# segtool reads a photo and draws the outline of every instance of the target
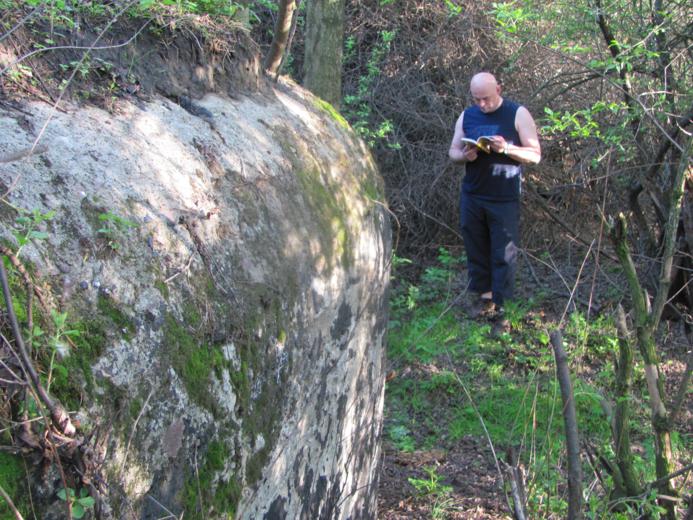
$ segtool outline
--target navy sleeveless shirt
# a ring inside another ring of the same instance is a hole
[[[513,201],[519,199],[522,168],[521,164],[508,156],[501,153],[492,152],[488,154],[480,150],[477,159],[466,163],[466,172],[462,187],[463,192],[483,199],[494,201]],[[463,129],[465,137],[476,139],[481,136],[502,135],[509,144],[521,145],[520,137],[515,128],[515,117],[520,104],[504,99],[501,106],[492,113],[484,113],[475,105],[464,110]]]

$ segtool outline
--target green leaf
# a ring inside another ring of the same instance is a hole
[[[85,508],[88,509],[94,507],[95,503],[95,499],[94,498],[90,496],[85,496],[87,497],[79,498],[77,502]]]
[[[73,504],[72,511],[72,517],[77,520],[82,518],[85,515],[86,511],[84,507],[80,504],[77,502]]]
[[[57,493],[58,497],[62,500],[66,500],[69,495],[70,499],[74,499],[75,495],[75,493],[74,489],[70,488],[64,489],[66,488],[61,488]]]
[[[42,240],[48,238],[48,233],[39,231],[31,231],[29,234],[29,238],[32,239]]]

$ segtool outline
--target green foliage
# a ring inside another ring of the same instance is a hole
[[[24,488],[23,482],[25,482],[25,471],[24,466],[20,457],[4,452],[0,452],[0,485],[5,491],[12,498],[15,505],[24,516],[25,518],[29,518],[30,505],[27,499],[28,494]],[[14,514],[1,496],[0,499],[0,518],[15,518]]]
[[[575,139],[592,139],[604,145],[609,146],[623,153],[626,151],[624,139],[626,139],[625,129],[630,119],[630,113],[624,103],[598,101],[590,107],[571,112],[570,111],[556,112],[545,106],[545,117],[541,131],[546,135],[553,135],[566,134]],[[621,122],[614,124],[614,120]]]
[[[235,513],[242,489],[239,479],[234,475],[217,478],[224,469],[231,458],[231,453],[228,447],[221,441],[211,441],[208,446],[204,461],[199,470],[189,477],[181,493],[183,502],[186,506],[185,517],[197,520],[209,519],[209,509],[228,514],[231,519]]]
[[[387,429],[388,439],[392,442],[397,449],[403,452],[413,452],[415,449],[415,441],[411,435],[409,428],[401,424],[396,424]]]
[[[554,375],[554,360],[547,329],[553,325],[536,316],[534,300],[508,302],[505,312],[512,325],[512,332],[500,338],[492,337],[490,324],[466,319],[450,309],[451,287],[462,260],[441,249],[437,264],[425,268],[416,283],[402,279],[397,270],[410,266],[408,260],[395,257],[395,286],[391,294],[391,318],[388,351],[390,361],[403,375],[388,382],[386,388],[386,433],[388,441],[398,450],[410,452],[416,449],[450,449],[466,437],[484,438],[487,431],[496,449],[501,451],[507,446],[521,447],[521,457],[531,473],[528,488],[531,517],[565,517],[568,505],[564,499],[564,475],[556,469],[565,465],[565,451],[561,393]],[[570,316],[564,331],[564,338],[572,363],[578,366],[586,360],[596,366],[604,366],[603,378],[590,381],[575,378],[573,384],[580,433],[604,453],[610,453],[610,428],[601,406],[604,390],[613,384],[612,359],[618,348],[616,329],[607,317],[588,320],[584,314],[575,312]],[[440,483],[430,475],[428,479],[409,480],[422,494]],[[638,463],[641,470],[653,475],[652,456],[647,453]],[[592,504],[592,511],[605,510],[607,503],[604,496]],[[468,401],[464,388],[470,392],[473,403]]]
[[[534,16],[526,5],[518,4],[517,0],[509,2],[494,2],[492,5],[491,15],[494,16],[496,23],[501,30],[497,33],[504,37],[506,33],[515,34],[528,22],[532,20]]]
[[[46,240],[50,235],[45,231],[38,229],[45,227],[44,223],[52,220],[55,215],[55,211],[50,211],[43,213],[39,210],[35,209],[32,211],[21,209],[19,210],[20,216],[15,219],[16,227],[13,232],[18,244],[16,255],[18,255],[23,247],[32,240]]]
[[[228,16],[232,17],[244,6],[241,3],[228,0],[198,0],[194,1],[190,0],[140,0],[139,4],[139,8],[144,11],[165,8],[169,8],[181,13],[203,14]]]
[[[423,469],[427,474],[427,478],[423,479],[409,478],[409,483],[412,484],[419,494],[424,495],[444,495],[452,492],[452,486],[444,485],[440,476],[438,475],[435,467],[427,467]]]
[[[370,147],[374,147],[379,142],[386,142],[386,146],[393,149],[399,149],[398,142],[390,140],[390,136],[394,133],[394,127],[391,121],[387,120],[379,121],[374,121],[371,104],[372,85],[380,76],[381,72],[380,68],[381,64],[388,53],[396,35],[396,30],[380,32],[378,41],[373,47],[366,65],[366,73],[359,78],[357,89],[355,93],[345,95],[343,102],[345,108],[344,113],[346,117],[351,123],[356,132],[367,142]],[[356,40],[347,38],[345,43],[344,58],[345,62],[354,53]]]
[[[101,223],[101,227],[97,229],[97,233],[106,238],[109,247],[116,251],[120,248],[120,244],[125,238],[126,234],[130,229],[138,226],[138,224],[116,214],[110,211],[98,214],[98,219]]]
[[[87,511],[93,508],[95,504],[95,500],[89,494],[87,488],[81,488],[78,497],[76,494],[74,489],[70,488],[62,488],[57,492],[57,496],[63,501],[69,501],[72,509],[72,517],[78,520],[79,519],[83,518]]]
[[[461,14],[463,9],[462,5],[457,4],[451,0],[444,0],[445,4],[448,9],[450,17],[457,16]]]
[[[431,518],[435,520],[447,518],[448,511],[453,504],[451,496],[452,492],[452,486],[443,484],[443,480],[437,472],[436,467],[425,467],[424,470],[428,477],[423,479],[411,477],[407,481],[416,489],[418,496],[432,499],[431,512]]]

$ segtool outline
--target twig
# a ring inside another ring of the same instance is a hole
[[[512,446],[508,448],[507,455],[509,462],[505,464],[507,469],[511,487],[511,492],[513,499],[514,512],[515,520],[526,520],[525,504],[526,502],[522,472],[520,470],[516,455]]]
[[[588,250],[584,257],[576,278],[575,282],[571,291],[570,296],[560,320],[558,327],[560,328],[562,325],[572,302],[575,294],[579,285],[580,279],[584,268],[591,251],[594,244],[594,240],[590,245]]]
[[[169,515],[158,520],[165,520],[170,518],[177,519],[178,517],[172,512],[157,500],[151,495],[147,495],[147,497],[151,500],[163,510]]]
[[[12,34],[12,33],[24,25],[30,18],[39,13],[44,9],[47,4],[43,3],[40,5],[22,19],[15,24],[12,28],[0,36],[0,43]]]
[[[533,187],[529,187],[526,191],[532,195],[534,200],[540,207],[552,220],[558,224],[568,232],[570,236],[583,245],[590,247],[590,243],[580,237],[579,233],[572,228],[569,224],[555,214],[555,213],[537,192]],[[599,250],[598,253],[618,263],[618,258],[603,250]]]
[[[37,517],[34,505],[31,487],[27,485],[29,501],[31,509],[32,514],[35,520],[37,520]],[[26,460],[23,456],[22,460],[25,471],[25,475],[28,483],[30,479],[29,471]]]
[[[0,156],[0,163],[7,163],[14,162],[29,156],[42,154],[48,151],[47,147],[43,145],[39,146],[35,146],[23,149],[10,153],[6,155]]]
[[[197,462],[197,444],[196,442],[194,452],[194,467],[196,480],[198,491],[198,498],[200,509],[199,509],[201,513],[204,512],[204,506],[199,475],[199,468]]]
[[[0,493],[7,503],[10,508],[13,512],[15,516],[16,520],[24,520],[23,517],[16,507],[15,505],[9,496],[4,489],[0,485]]]
[[[26,350],[19,325],[13,308],[11,295],[8,283],[7,276],[3,262],[0,261],[0,278],[8,316],[13,333],[15,337],[16,343],[25,372],[30,378],[34,388],[40,399],[46,406],[50,412],[52,421],[61,432],[68,436],[72,436],[76,433],[76,429],[72,423],[70,418],[67,412],[58,401],[53,400],[46,392],[41,383],[37,372]]]
[[[14,252],[4,245],[0,244],[0,255],[6,256],[12,265],[20,274],[25,284],[36,296],[41,306],[42,311],[48,316],[50,313],[49,308],[41,292],[35,284],[34,285],[29,274],[24,266],[14,253]]]
[[[187,261],[185,266],[181,269],[163,281],[166,285],[167,284],[176,278],[183,273],[189,270],[194,254],[195,253],[191,253]]]
[[[122,474],[127,458],[130,446],[136,431],[138,423],[142,416],[154,392],[154,388],[152,388],[149,393],[147,397],[134,422],[130,436],[127,443],[120,469],[120,473]]]
[[[665,476],[665,477],[656,480],[648,484],[646,488],[651,489],[655,488],[664,483],[674,478],[692,470],[693,468],[693,463],[689,463],[689,464],[685,466],[677,471]]]

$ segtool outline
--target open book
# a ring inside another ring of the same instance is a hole
[[[460,139],[461,141],[472,146],[475,146],[487,153],[491,152],[490,144],[493,139],[493,136],[481,136],[476,140],[464,137]]]

